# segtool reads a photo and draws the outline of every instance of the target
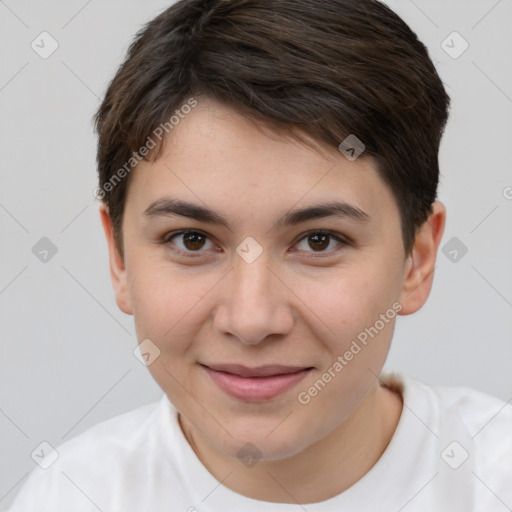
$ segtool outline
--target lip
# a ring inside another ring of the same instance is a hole
[[[299,367],[293,366],[271,365],[250,368],[243,365],[233,364],[213,364],[211,365],[201,365],[220,389],[232,397],[245,401],[252,402],[266,401],[281,395],[293,387],[311,371],[312,367]]]

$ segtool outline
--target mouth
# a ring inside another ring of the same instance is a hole
[[[276,397],[291,389],[311,371],[313,367],[306,367],[275,365],[270,365],[250,368],[243,365],[233,364],[216,364],[200,365],[206,371],[215,384],[224,392],[232,397],[249,402],[257,402],[266,401]]]

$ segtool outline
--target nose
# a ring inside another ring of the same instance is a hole
[[[271,269],[266,258],[262,255],[250,264],[240,258],[235,261],[234,268],[227,274],[219,294],[222,298],[221,303],[216,309],[214,320],[214,327],[225,336],[230,336],[247,345],[256,345],[280,335],[288,334],[293,329],[294,317],[290,301],[290,291],[277,274],[276,270]]]

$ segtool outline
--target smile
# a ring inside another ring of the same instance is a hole
[[[251,402],[258,402],[272,399],[284,393],[292,388],[310,372],[313,368],[296,367],[273,365],[251,368],[241,365],[227,364],[205,366],[201,365],[216,385],[225,393],[240,400]]]

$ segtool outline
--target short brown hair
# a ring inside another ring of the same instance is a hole
[[[179,0],[147,24],[137,35],[108,89],[95,118],[98,141],[97,158],[101,196],[112,219],[117,246],[123,255],[121,225],[129,176],[112,183],[114,175],[148,139],[157,127],[167,122],[175,110],[192,96],[214,99],[240,112],[249,119],[279,127],[300,139],[302,133],[336,148],[351,133],[365,144],[365,154],[374,158],[380,175],[392,190],[400,211],[405,254],[412,249],[417,228],[426,220],[436,198],[439,175],[438,153],[440,141],[448,116],[449,98],[425,47],[403,20],[385,5],[374,0]],[[147,158],[157,158],[160,151],[157,147]]]

